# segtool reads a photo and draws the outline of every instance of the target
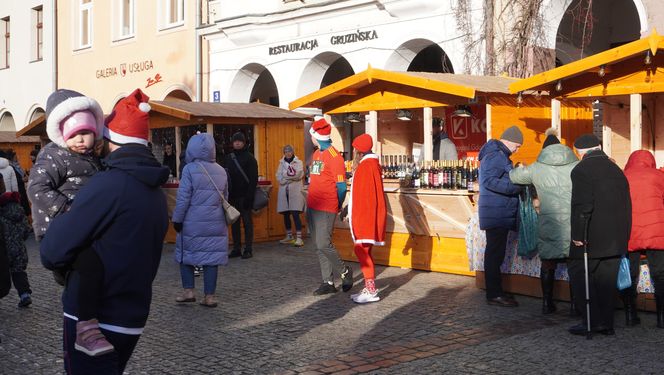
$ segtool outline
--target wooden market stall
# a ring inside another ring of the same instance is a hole
[[[230,151],[232,147],[231,137],[234,132],[239,131],[243,132],[247,138],[247,145],[257,159],[261,189],[272,190],[271,182],[274,178],[280,158],[283,157],[282,149],[284,145],[291,144],[297,153],[302,151],[304,132],[304,120],[310,116],[260,103],[221,103],[174,101],[151,101],[150,122],[153,150],[158,159],[161,160],[161,148],[164,142],[173,142],[178,156],[184,151],[189,138],[198,131],[213,133],[217,147],[217,159],[220,163],[225,153]],[[272,240],[284,236],[283,219],[276,211],[277,195],[276,188],[270,195],[270,201],[267,207],[254,216],[254,238],[256,242]],[[169,200],[169,206],[174,206],[175,195],[177,190],[176,186],[170,185],[166,189]],[[174,241],[174,232],[171,227],[166,241]]]
[[[383,157],[383,164],[387,167],[404,160],[409,160],[422,144],[424,162],[433,160],[432,130],[434,123],[442,125],[455,143],[461,158],[473,158],[487,139],[500,135],[504,129],[512,125],[518,125],[524,133],[524,145],[514,159],[518,161],[532,162],[540,151],[546,129],[560,124],[552,123],[550,102],[547,97],[533,92],[520,95],[509,94],[508,86],[517,80],[506,77],[491,77],[441,73],[398,72],[370,68],[289,103],[291,109],[307,107],[319,108],[334,126],[333,137],[336,146],[350,155],[350,141],[356,136],[365,132],[371,135],[376,144],[374,151]],[[467,190],[431,189],[417,189],[405,187],[402,182],[387,179],[385,189],[388,205],[387,242],[385,247],[376,247],[373,252],[376,262],[380,264],[468,275],[473,275],[465,242],[467,226],[475,211],[473,193]],[[565,122],[574,123],[562,136],[564,143],[590,129],[592,113],[588,105],[574,103],[562,110]],[[337,221],[334,237],[336,245],[344,259],[356,261],[347,224]]]
[[[30,155],[31,151],[41,146],[40,138],[36,136],[17,136],[16,132],[8,131],[0,131],[0,150],[5,151],[11,149],[16,153],[17,159],[23,170],[29,171],[32,166]]]
[[[644,149],[654,153],[659,168],[664,165],[664,39],[654,30],[650,36],[597,54],[510,84],[510,92],[515,93],[532,90],[547,92],[554,98],[553,103],[559,105],[569,103],[594,103],[603,127],[594,133],[601,137],[604,151],[615,160],[618,165],[624,167],[632,151]],[[639,298],[640,308],[654,309],[654,296],[650,293],[642,293]],[[652,291],[650,280],[641,280],[638,288],[642,291]],[[647,276],[647,267],[644,267],[643,271]]]

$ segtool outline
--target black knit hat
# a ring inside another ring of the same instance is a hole
[[[574,143],[574,147],[577,149],[586,149],[595,147],[600,146],[600,142],[599,140],[595,135],[591,134],[583,134],[576,139]]]
[[[237,132],[233,134],[231,140],[232,142],[239,141],[246,143],[246,139],[245,135],[241,132]]]
[[[543,148],[546,148],[547,146],[560,143],[559,139],[557,137],[557,130],[554,128],[548,128],[545,133],[546,137],[543,143]]]

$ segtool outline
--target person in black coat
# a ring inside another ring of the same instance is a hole
[[[2,227],[0,225],[0,299],[6,296],[9,292],[11,288],[11,276],[7,248]],[[5,190],[4,180],[0,178],[0,194],[5,193],[6,189]]]
[[[179,176],[177,167],[176,166],[176,155],[173,143],[168,142],[164,145],[163,158],[162,164],[170,169],[170,173],[174,178]]]
[[[621,169],[601,150],[599,139],[591,134],[581,135],[573,145],[582,159],[572,171],[571,228],[572,245],[570,251],[569,275],[577,306],[585,306],[585,298],[584,239],[587,239],[591,321],[590,326],[592,331],[607,335],[613,335],[614,305],[617,290],[616,285],[620,258],[626,254],[631,230],[631,201],[628,182]],[[582,314],[583,322],[570,328],[569,333],[584,335],[587,329],[586,314]],[[586,236],[586,220],[588,220]]]
[[[253,155],[246,149],[246,139],[243,133],[237,131],[232,137],[233,152],[225,156],[224,165],[228,172],[230,182],[229,203],[241,212],[240,220],[232,224],[232,233],[233,249],[229,254],[229,258],[241,256],[245,259],[252,257],[253,232],[252,211],[258,179],[258,169],[257,162]],[[244,251],[242,251],[241,234],[241,221],[244,225],[245,233],[245,244]]]

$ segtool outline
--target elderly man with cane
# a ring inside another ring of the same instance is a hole
[[[631,227],[631,201],[628,182],[622,171],[601,149],[599,139],[591,134],[585,134],[576,139],[574,146],[577,152],[582,159],[571,172],[572,187],[571,230],[572,246],[570,250],[569,275],[577,306],[586,306],[586,312],[581,323],[570,328],[569,333],[577,335],[590,335],[594,332],[606,335],[614,335],[614,304],[617,290],[616,285],[620,258],[626,254]]]

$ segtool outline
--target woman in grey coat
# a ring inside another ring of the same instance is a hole
[[[186,164],[183,169],[177,194],[176,205],[172,217],[173,225],[177,233],[175,259],[180,265],[181,275],[184,293],[175,299],[179,303],[196,302],[194,291],[194,266],[203,266],[204,291],[205,295],[201,305],[209,307],[217,307],[215,296],[218,266],[228,264],[228,232],[220,194],[228,199],[228,180],[225,170],[215,162],[215,145],[212,135],[205,133],[195,135],[189,140],[186,150]]]
[[[570,148],[560,143],[553,128],[546,131],[547,136],[536,162],[529,166],[516,168],[510,171],[510,179],[515,184],[528,185],[533,184],[536,189],[540,203],[538,215],[539,226],[537,247],[542,264],[540,274],[543,298],[543,313],[548,314],[556,311],[556,307],[553,301],[553,289],[555,270],[559,262],[565,261],[569,254],[571,237],[570,230],[571,200],[572,183],[570,175],[571,171],[578,162],[578,158]]]
[[[277,180],[279,184],[277,212],[283,214],[286,233],[286,237],[279,242],[283,244],[292,244],[299,247],[304,245],[302,238],[302,227],[300,215],[304,208],[304,197],[302,194],[304,170],[302,161],[294,155],[293,146],[287,145],[283,147],[284,157],[280,160],[276,175]],[[291,231],[291,217],[292,215],[296,231],[296,236],[294,237]]]

